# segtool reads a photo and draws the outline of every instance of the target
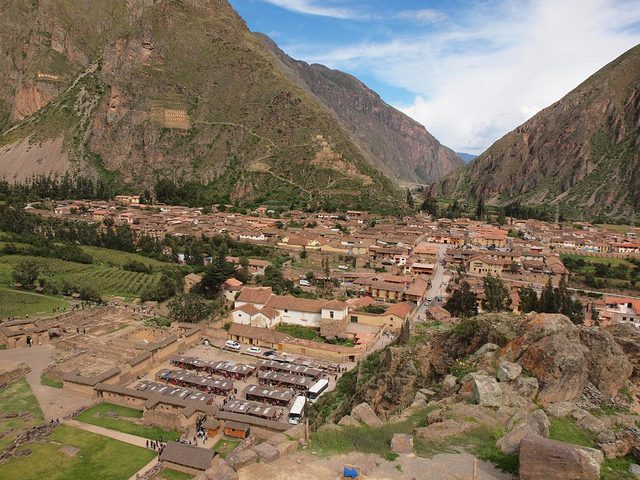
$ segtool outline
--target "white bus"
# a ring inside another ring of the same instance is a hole
[[[306,398],[303,396],[297,396],[290,410],[288,422],[291,424],[295,425],[299,424],[303,416],[304,409],[306,401]]]
[[[307,397],[311,403],[315,403],[316,400],[325,392],[329,385],[329,381],[325,379],[321,379],[309,388],[307,392]]]

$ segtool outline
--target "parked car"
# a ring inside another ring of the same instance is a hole
[[[234,341],[230,340],[226,340],[225,342],[225,346],[226,348],[238,351],[241,349],[241,346],[239,342]]]
[[[272,350],[269,350],[263,353],[263,355],[267,357],[272,357],[277,355],[277,352],[276,352]]]
[[[261,352],[261,348],[253,346],[252,346],[247,349],[248,354],[249,353],[258,354]]]
[[[299,280],[299,285],[302,286],[308,287],[312,285],[311,284],[308,280],[304,279],[300,279],[302,280]]]

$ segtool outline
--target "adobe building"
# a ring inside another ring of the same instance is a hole
[[[6,349],[25,348],[33,346],[49,344],[50,340],[49,333],[49,327],[41,321],[25,319],[26,320],[20,320],[6,321],[0,324],[0,344],[5,345]]]

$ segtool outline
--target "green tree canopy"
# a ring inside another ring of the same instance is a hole
[[[16,283],[20,283],[25,288],[34,288],[39,278],[41,271],[41,267],[39,263],[31,259],[27,259],[17,263],[12,272],[12,277]]]
[[[168,305],[171,318],[179,322],[200,323],[210,316],[213,310],[211,305],[198,295],[194,294],[189,294],[185,295],[181,295],[172,300]]]
[[[484,285],[485,297],[482,302],[483,309],[490,312],[498,312],[508,310],[511,304],[511,297],[508,289],[500,278],[490,274],[484,278]]]
[[[444,307],[451,315],[459,317],[468,317],[477,315],[477,295],[472,291],[468,282],[463,281],[459,289],[455,290],[451,296],[447,301]]]

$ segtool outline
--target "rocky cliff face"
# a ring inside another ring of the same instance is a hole
[[[429,184],[465,163],[455,152],[438,142],[423,126],[384,102],[378,95],[357,79],[343,72],[330,69],[322,65],[297,61],[286,55],[267,37],[261,34],[255,34],[281,63],[282,70],[294,81],[305,88],[327,107],[365,153],[365,155],[390,177],[403,184]]]
[[[192,181],[208,185],[213,200],[243,203],[274,201],[289,205],[302,203],[321,207],[389,209],[402,203],[399,191],[318,99],[283,73],[280,64],[248,30],[245,24],[225,0],[141,0],[90,2],[79,0],[52,0],[35,2],[9,2],[0,17],[0,122],[0,146],[9,150],[49,140],[63,143],[71,171],[105,177],[136,189],[152,186],[158,179],[168,177],[179,183]],[[14,163],[0,157],[0,174],[9,179],[18,178]],[[21,171],[43,164],[43,158],[22,156]]]
[[[584,212],[618,218],[640,209],[640,46],[636,46],[603,68],[563,98],[496,142],[468,166],[439,181],[432,189],[434,194],[462,197],[483,197],[490,203],[501,205],[517,201],[531,205],[559,205],[562,212],[569,216]]]

